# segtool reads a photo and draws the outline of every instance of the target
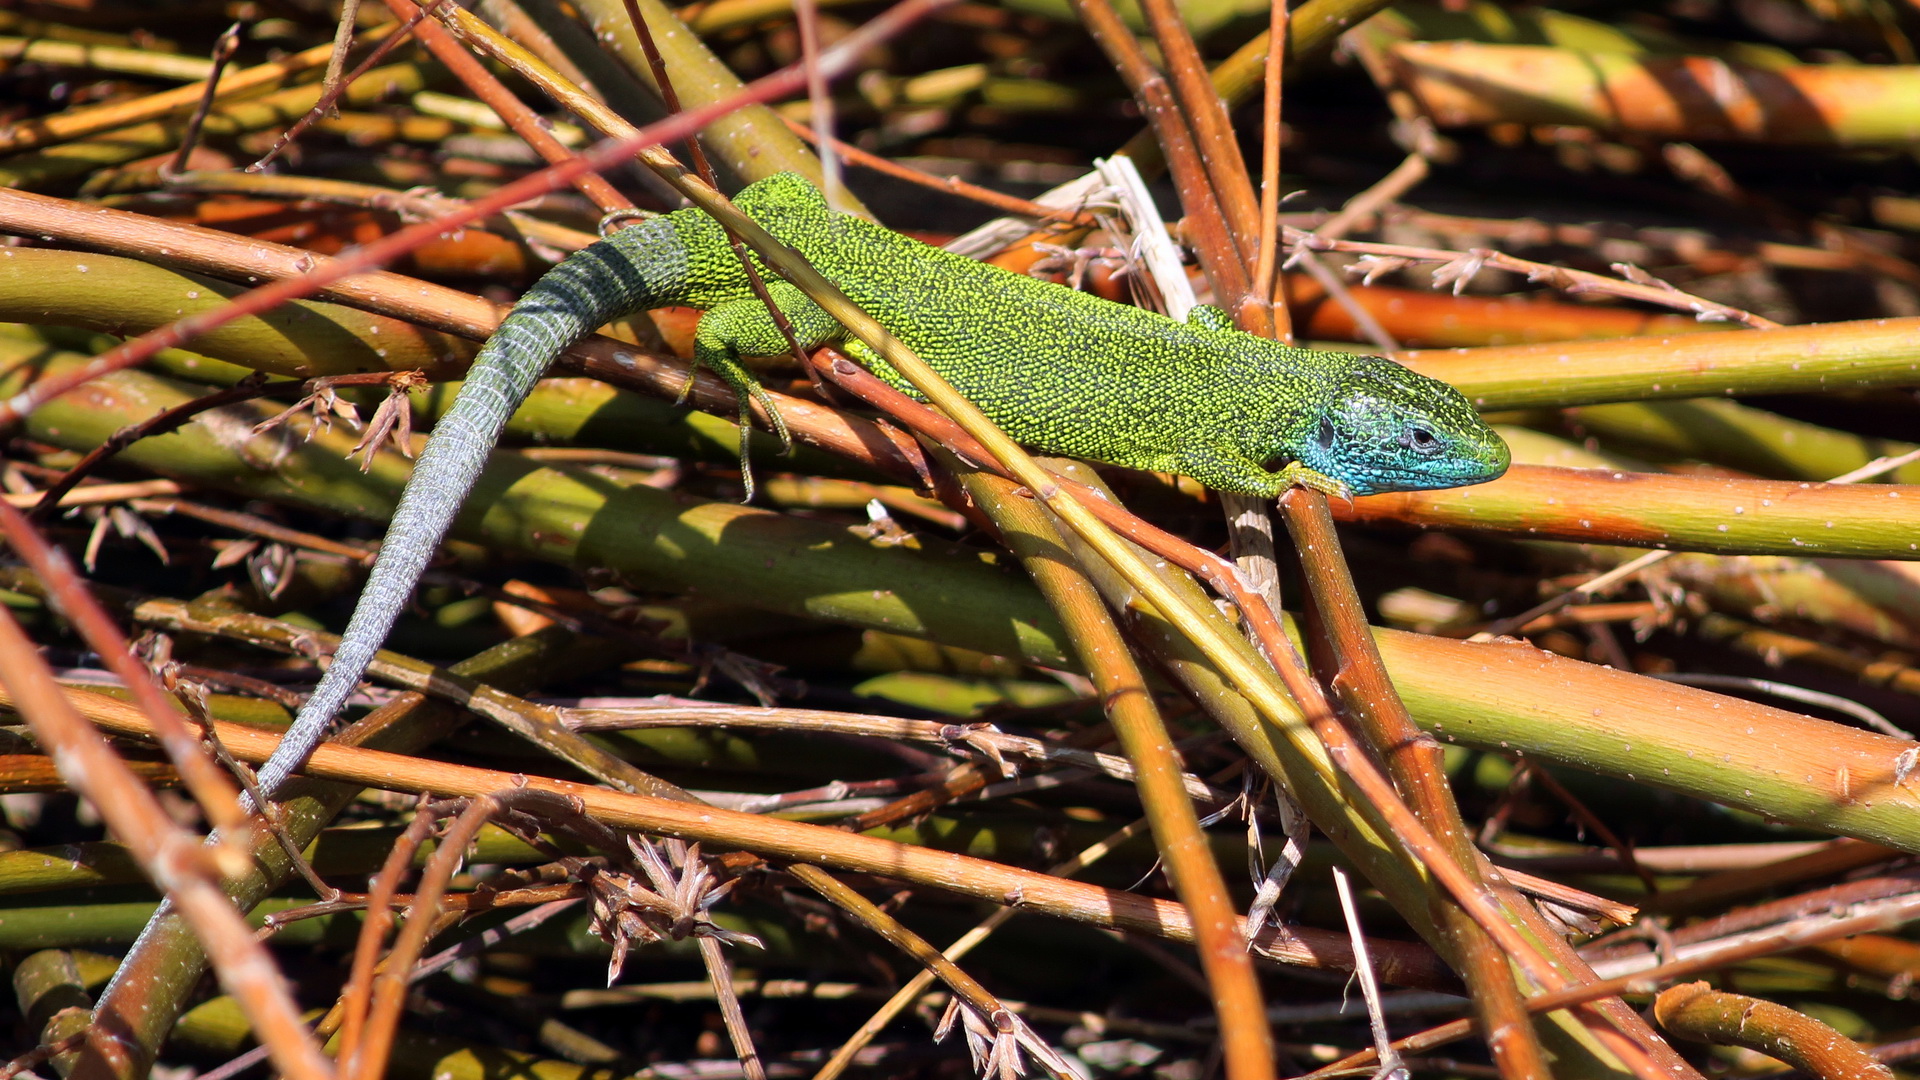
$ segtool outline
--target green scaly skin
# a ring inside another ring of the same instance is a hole
[[[1186,323],[974,262],[829,208],[820,192],[795,174],[782,174],[751,185],[735,201],[746,214],[793,248],[1016,439],[1041,451],[1190,476],[1211,489],[1274,497],[1293,484],[1341,495],[1460,486],[1494,479],[1509,465],[1508,448],[1455,389],[1380,357],[1292,348],[1237,331],[1218,308],[1198,307]],[[760,398],[783,438],[784,425],[740,357],[785,353],[789,344],[753,290],[721,227],[701,211],[684,209],[629,228],[564,260],[530,289],[476,359],[460,396],[436,428],[405,490],[370,579],[330,668],[260,776],[262,789],[273,793],[318,742],[393,624],[479,473],[504,423],[560,352],[601,324],[636,311],[673,304],[703,309],[694,360],[721,375],[740,395],[744,427],[749,399]],[[913,393],[902,377],[793,286],[760,270],[769,291],[804,346],[836,341],[890,384]]]

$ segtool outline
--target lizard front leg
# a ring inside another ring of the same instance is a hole
[[[1277,471],[1270,471],[1263,464],[1250,459],[1230,445],[1216,442],[1195,442],[1182,447],[1176,454],[1174,468],[1211,489],[1261,497],[1276,498],[1291,487],[1303,487],[1322,492],[1330,497],[1352,499],[1351,490],[1345,482],[1314,469],[1296,460]]]

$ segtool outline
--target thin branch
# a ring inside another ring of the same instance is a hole
[[[217,39],[212,51],[212,67],[204,86],[204,94],[189,117],[175,153],[159,170],[162,179],[186,169],[198,140],[201,129],[215,102],[218,80],[239,46],[244,26],[242,22],[235,22]]]
[[[1279,286],[1279,224],[1281,156],[1284,129],[1282,124],[1283,50],[1269,48],[1265,64],[1265,88],[1262,118],[1261,198],[1258,261],[1253,277],[1256,298],[1271,306],[1277,339],[1289,344],[1294,343],[1294,334],[1284,295]],[[1286,41],[1288,13],[1286,0],[1272,0],[1270,7],[1269,41]]]
[[[1519,258],[1486,248],[1458,251],[1402,245],[1330,239],[1290,227],[1285,230],[1288,248],[1295,252],[1339,252],[1363,256],[1356,268],[1369,284],[1378,275],[1423,262],[1441,263],[1433,272],[1434,286],[1450,286],[1458,296],[1481,269],[1489,267],[1522,274],[1529,280],[1573,294],[1604,294],[1690,312],[1701,321],[1734,321],[1756,329],[1778,329],[1783,325],[1743,310],[1694,296],[1627,264],[1614,264],[1619,278]]]
[[[600,703],[559,709],[559,719],[575,731],[633,730],[654,727],[713,727],[803,731],[914,740],[955,748],[973,749],[1005,772],[1005,756],[1021,756],[1037,762],[1088,769],[1129,783],[1135,778],[1132,763],[1122,756],[1079,749],[1006,733],[989,723],[946,723],[823,710],[788,708],[759,708],[666,698],[650,703],[621,706]],[[1217,804],[1227,801],[1225,795],[1191,774],[1183,774],[1183,786],[1189,797]]]
[[[1029,200],[1006,194],[950,176],[941,178],[867,151],[837,138],[825,136],[808,125],[783,117],[788,128],[826,153],[828,149],[852,163],[919,186],[969,199],[1007,214],[1087,228],[1095,227],[1098,223],[1094,215],[1082,211],[1051,208]]]
[[[309,128],[337,111],[337,102],[351,83],[375,67],[396,48],[410,39],[420,20],[416,18],[397,24],[392,32],[386,35],[352,72],[328,85],[306,114],[280,135],[265,154],[246,168],[246,172],[261,172],[276,159]]]
[[[1392,1045],[1381,1010],[1379,988],[1366,953],[1366,945],[1348,876],[1344,870],[1335,865],[1332,870],[1340,907],[1354,946],[1356,961],[1356,976],[1359,982],[1379,1063],[1378,1080],[1403,1080],[1409,1071]]]
[[[324,91],[322,97],[336,101],[344,84],[343,80],[346,60],[353,44],[360,0],[343,0],[340,15],[330,53],[322,80]],[[330,110],[329,115],[336,117],[340,114],[336,106]]]

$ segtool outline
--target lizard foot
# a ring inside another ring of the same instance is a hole
[[[755,378],[737,363],[718,369],[719,373],[732,387],[738,399],[739,465],[745,492],[742,502],[752,502],[756,487],[750,461],[751,436],[753,429],[752,403],[758,402],[764,410],[770,429],[780,440],[783,454],[791,454],[794,448],[792,435],[776,403]]]
[[[1345,482],[1320,472],[1296,461],[1285,466],[1277,475],[1283,490],[1287,487],[1303,487],[1320,492],[1331,498],[1341,498],[1351,503],[1353,496],[1351,490]]]

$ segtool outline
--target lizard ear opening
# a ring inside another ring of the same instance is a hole
[[[1320,421],[1319,427],[1316,433],[1315,440],[1322,450],[1332,450],[1337,437],[1337,431],[1330,419],[1323,416]]]

